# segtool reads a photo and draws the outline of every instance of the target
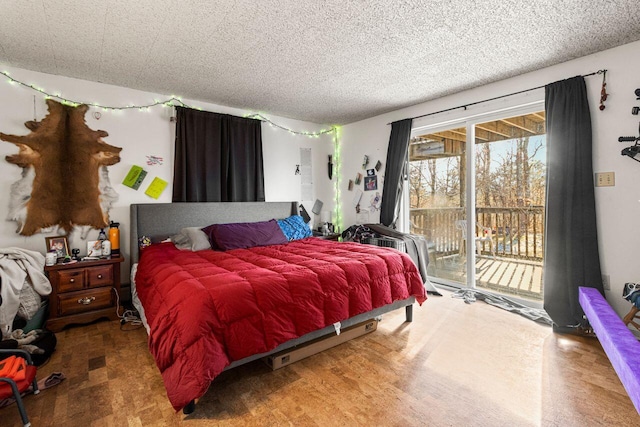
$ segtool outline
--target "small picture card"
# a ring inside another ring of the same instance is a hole
[[[375,176],[371,176],[365,177],[364,182],[364,190],[366,191],[377,190],[377,176],[373,175]]]
[[[348,185],[348,190],[351,191],[353,190],[354,183],[353,180],[349,180]]]
[[[155,199],[158,199],[168,184],[168,182],[163,180],[159,177],[155,177],[145,192],[146,195]]]
[[[129,172],[123,181],[123,185],[127,186],[137,191],[147,174],[140,166],[135,165],[131,167]]]
[[[382,165],[380,161],[377,161],[376,165],[375,166],[375,170],[378,171],[381,169]]]
[[[362,189],[361,191],[358,187],[354,193],[352,204],[354,207],[358,207],[363,194]]]
[[[362,179],[362,175],[361,173],[357,173],[355,180],[355,184],[358,185],[360,184]]]
[[[367,172],[367,176],[374,176],[376,173],[375,169],[368,169]]]
[[[369,163],[369,156],[365,155],[364,155],[362,167],[362,169],[366,169],[366,167]]]
[[[93,240],[95,241],[88,241],[87,244],[87,256],[92,257],[101,257],[102,255],[102,241],[98,240]]]

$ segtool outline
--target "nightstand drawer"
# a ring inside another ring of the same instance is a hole
[[[59,277],[58,288],[58,292],[65,292],[79,290],[83,289],[84,285],[84,269],[76,269],[74,270],[63,270],[58,272]]]
[[[88,268],[86,269],[88,282],[88,287],[98,287],[107,285],[111,285],[113,282],[113,266],[108,265],[106,266],[101,266]]]
[[[62,316],[79,313],[88,312],[98,309],[105,308],[113,306],[113,291],[110,287],[76,292],[70,292],[58,295],[58,315]]]
[[[47,328],[56,332],[71,324],[85,324],[101,318],[118,319],[116,297],[116,291],[119,296],[120,288],[121,264],[125,259],[121,256],[114,256],[109,258],[58,264],[51,266],[45,266],[45,271],[51,283],[52,290],[49,296],[49,317],[46,324]]]

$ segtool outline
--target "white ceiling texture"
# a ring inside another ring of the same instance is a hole
[[[345,124],[576,58],[640,39],[640,3],[636,0],[368,0],[255,0],[101,0],[0,0],[0,64],[181,97],[324,124]]]

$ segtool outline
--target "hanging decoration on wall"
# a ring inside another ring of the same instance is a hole
[[[158,199],[167,186],[168,182],[158,177],[155,177],[145,192],[146,195],[155,199]]]
[[[607,70],[602,70],[603,78],[602,86],[601,91],[600,105],[599,108],[601,111],[605,109],[605,107],[604,103],[607,99],[608,95],[606,91],[606,74]]]
[[[86,105],[104,110],[104,111],[113,110],[111,111],[132,110],[136,109],[143,111],[152,107],[159,106],[171,106],[178,105],[190,108],[199,109],[196,107],[192,107],[184,103],[179,97],[173,96],[164,100],[156,100],[152,103],[142,105],[108,106],[97,103],[93,103],[73,100],[67,98],[58,93],[50,93],[35,85],[23,82],[14,78],[7,71],[0,71],[0,75],[4,75],[10,84],[17,84],[40,93],[45,96],[46,99],[57,99],[62,104],[74,107],[82,105]],[[96,118],[98,121],[99,117]]]
[[[12,85],[18,85],[42,94],[47,99],[52,99],[57,100],[64,105],[75,107],[81,105],[87,105],[103,112],[110,111],[117,111],[132,110],[147,111],[151,108],[157,106],[168,107],[181,106],[201,110],[201,108],[190,105],[182,101],[181,97],[173,95],[163,100],[157,100],[144,104],[135,104],[120,106],[105,105],[98,102],[91,102],[74,100],[66,97],[59,93],[55,93],[44,89],[38,85],[31,83],[27,83],[15,78],[7,71],[0,71],[0,75],[6,77],[6,81]],[[334,170],[340,170],[340,148],[339,139],[340,126],[331,126],[325,129],[318,131],[302,131],[290,128],[277,123],[260,113],[253,113],[245,116],[258,119],[268,124],[272,127],[286,131],[293,135],[300,136],[305,136],[311,138],[317,138],[323,135],[332,134],[334,145],[333,162],[334,166]],[[334,225],[341,226],[339,174],[334,182],[335,196]],[[100,111],[94,111],[92,114],[94,119],[98,120],[102,117]]]
[[[371,196],[370,201],[370,211],[378,211],[380,210],[381,202],[381,197],[380,192],[376,191],[375,195]]]
[[[367,191],[377,190],[378,188],[377,175],[372,175],[374,176],[368,176],[364,178],[364,190]]]
[[[294,130],[284,126],[278,124],[272,121],[263,115],[258,113],[255,113],[244,116],[247,118],[257,119],[267,123],[273,127],[289,132],[290,134],[297,135],[312,137],[318,137],[322,135],[331,133],[336,131],[337,128],[334,126],[330,127],[330,128],[315,132],[304,131],[300,131]]]
[[[201,108],[190,105],[182,101],[181,97],[173,95],[163,100],[155,100],[152,102],[144,104],[133,104],[122,106],[110,106],[95,102],[90,102],[74,100],[64,97],[62,94],[49,92],[37,85],[23,82],[11,76],[9,72],[5,71],[0,71],[0,75],[6,77],[9,84],[16,84],[40,93],[47,99],[57,99],[60,103],[74,107],[81,105],[85,105],[106,111],[116,111],[133,110],[146,111],[153,107],[160,106],[166,107],[181,106],[194,109],[201,110]],[[315,132],[305,131],[298,131],[279,124],[272,121],[260,113],[253,113],[244,116],[250,118],[255,118],[265,122],[272,126],[296,135],[311,137],[318,137],[322,135],[331,133],[336,131],[337,127],[335,126]],[[99,121],[100,115],[94,118]]]
[[[12,185],[10,198],[8,219],[18,222],[18,233],[28,237],[48,227],[57,226],[69,233],[76,225],[89,226],[97,229],[108,227],[108,212],[112,204],[118,197],[110,183],[106,166],[118,163],[121,148],[109,145],[101,139],[109,134],[103,130],[92,130],[86,125],[85,114],[89,107],[85,105],[71,107],[47,98],[48,114],[41,122],[29,121],[24,124],[32,132],[24,137],[0,133],[0,139],[15,144],[20,152],[6,157],[7,162],[23,167],[22,178]]]
[[[635,144],[625,148],[621,151],[621,155],[628,156],[632,159],[636,161],[640,162],[639,157],[640,159],[640,136],[636,137],[632,136],[622,136],[618,138],[618,142],[632,142]],[[639,135],[640,133],[640,123],[639,125]]]
[[[147,160],[147,165],[151,166],[158,165],[162,165],[164,160],[163,161],[163,157],[159,156],[149,155],[150,156],[146,156]]]
[[[640,162],[640,125],[639,123],[638,132],[639,136],[620,136],[618,139],[619,142],[631,142],[634,144],[625,148],[621,151],[621,155],[630,157],[633,160]],[[634,93],[637,97],[637,100],[640,100],[640,89],[636,89]],[[636,116],[638,113],[637,107],[633,107],[631,114]]]
[[[640,112],[640,107],[636,106],[635,106],[633,107],[632,108],[632,115],[638,115]],[[635,90],[636,100],[640,100],[640,88],[636,89]]]
[[[128,173],[123,180],[122,184],[135,190],[138,190],[142,182],[146,178],[147,172],[143,168],[137,165],[133,165]]]

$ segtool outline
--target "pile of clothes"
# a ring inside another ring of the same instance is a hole
[[[26,350],[33,355],[34,363],[38,365],[46,361],[55,348],[56,342],[55,335],[51,332],[39,329],[25,332],[21,329],[14,330],[14,324],[20,324],[24,325],[41,309],[42,299],[51,293],[51,285],[47,277],[44,273],[44,257],[41,253],[20,248],[0,248],[0,329],[1,335],[0,348],[18,348]]]
[[[36,366],[40,366],[46,362],[55,349],[57,343],[57,339],[54,333],[48,330],[38,329],[25,333],[22,329],[18,329],[11,332],[11,337],[0,341],[0,349],[21,349],[26,351],[31,354],[32,361]]]

